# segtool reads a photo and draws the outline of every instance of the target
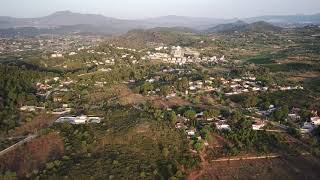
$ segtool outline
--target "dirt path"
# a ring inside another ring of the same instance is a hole
[[[189,180],[195,180],[202,176],[210,166],[209,162],[205,160],[205,149],[203,150],[199,153],[199,156],[201,161],[200,166],[200,170],[196,170],[190,173],[187,178]]]
[[[283,155],[277,154],[269,154],[271,155],[255,156],[246,156],[227,158],[221,158],[209,161],[212,162],[222,162],[239,161],[254,160],[273,159],[279,158],[283,157]],[[199,155],[201,160],[200,169],[194,171],[189,174],[187,178],[189,180],[196,180],[201,177],[206,173],[208,169],[210,169],[211,164],[207,161],[205,160],[204,151],[203,151],[199,153]],[[306,156],[311,155],[311,153],[302,153],[300,156]],[[300,155],[290,155],[293,156],[298,156]],[[289,154],[288,156],[290,156]]]

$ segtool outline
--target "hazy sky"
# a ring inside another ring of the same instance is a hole
[[[232,18],[239,17],[239,18],[263,15],[271,15],[275,14],[279,15],[288,14],[307,14],[320,13],[320,0],[0,0],[0,16],[29,17],[36,17],[50,14],[56,11],[69,10],[76,12],[102,14],[106,16],[130,19],[171,15],[176,15],[200,17]]]

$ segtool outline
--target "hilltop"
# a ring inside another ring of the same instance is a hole
[[[41,29],[40,33],[57,33],[55,32],[71,33],[78,32],[102,34],[123,34],[134,29],[147,29],[159,27],[184,27],[203,31],[206,30],[210,32],[219,32],[225,29],[233,31],[232,30],[247,23],[251,23],[264,21],[273,25],[284,27],[301,26],[312,24],[320,24],[320,14],[310,15],[280,16],[266,16],[243,19],[238,21],[234,19],[223,19],[215,18],[197,17],[177,16],[173,15],[142,19],[130,20],[108,17],[96,14],[84,14],[67,11],[60,11],[47,16],[32,18],[17,18],[4,16],[0,17],[0,29],[9,29],[13,28],[19,32],[21,28],[30,27]]]
[[[237,31],[238,32],[278,32],[282,30],[282,28],[271,24],[264,21],[255,22],[250,24],[248,24],[243,21],[238,21],[234,23],[224,24],[222,24],[208,29],[204,32],[211,33],[228,33]]]
[[[132,30],[125,34],[119,37],[114,38],[114,41],[119,44],[126,45],[132,47],[132,46],[137,47],[142,47],[149,43],[153,43],[157,44],[161,43],[174,45],[175,44],[182,44],[190,42],[192,42],[192,36],[197,33],[197,31],[189,28],[179,27],[166,28],[162,27],[156,27],[158,28],[154,28],[146,30],[142,29],[138,29]]]

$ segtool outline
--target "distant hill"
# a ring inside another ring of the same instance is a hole
[[[240,31],[248,31],[263,32],[278,32],[282,30],[284,28],[279,27],[263,21],[257,21],[259,22],[255,22],[245,26],[244,27],[242,30],[240,28]]]
[[[242,21],[238,21],[234,23],[224,24],[222,24],[208,29],[203,32],[210,33],[231,33],[236,31],[239,32],[278,32],[282,30],[282,28],[263,21],[256,22],[249,24],[246,23]]]
[[[138,20],[125,20],[114,18],[106,17],[101,15],[91,14],[87,14],[75,13],[68,11],[61,11],[55,13],[48,16],[36,18],[20,18],[4,17],[0,17],[0,29],[17,28],[26,27],[49,28],[54,28],[62,26],[68,26],[85,25],[88,27],[93,27],[102,29],[105,28],[109,28],[116,32],[123,33],[133,29],[142,28],[169,27],[183,27],[194,28],[198,29],[205,28],[225,22],[226,20],[221,19],[205,18],[198,18],[178,16],[165,16],[161,17]],[[108,29],[107,32],[111,32]]]
[[[320,25],[320,12],[319,14],[309,15],[297,15],[277,16],[263,16],[255,17],[244,19],[245,22],[250,23],[256,22],[259,21],[264,21],[278,26],[285,27],[305,26],[311,24],[313,24]]]
[[[136,20],[126,20],[108,17],[102,15],[92,14],[84,14],[67,11],[60,11],[44,17],[34,18],[16,18],[4,16],[0,17],[0,29],[5,29],[19,31],[23,28],[30,27],[40,29],[39,33],[47,32],[56,33],[72,33],[76,32],[83,33],[112,34],[123,34],[134,29],[148,29],[158,27],[167,27],[171,28],[176,27],[184,27],[194,29],[200,31],[216,32],[233,31],[234,29],[238,29],[246,23],[251,23],[260,21],[264,21],[274,25],[283,27],[302,26],[313,24],[320,25],[320,14],[310,15],[279,16],[264,16],[244,19],[240,21],[236,21],[235,19],[224,19],[208,18],[196,17],[172,16],[167,16],[144,19]]]
[[[205,32],[210,33],[214,33],[229,32],[233,32],[245,27],[247,25],[249,25],[243,21],[239,21],[241,20],[234,22],[235,23],[221,24],[214,27],[208,28],[210,29],[205,30]]]
[[[48,16],[37,18],[18,18],[4,17],[0,17],[0,29],[14,28],[35,27],[41,29],[55,29],[59,31],[67,30],[67,28],[69,32],[87,32],[111,34],[124,33],[131,29],[140,28],[148,28],[144,24],[137,21],[129,20],[124,20],[102,16],[103,15],[73,13],[69,11],[60,11],[62,12],[57,12]]]
[[[171,15],[169,16],[165,16],[153,18],[146,19],[142,20],[143,22],[153,26],[156,27],[186,27],[199,30],[203,30],[213,26],[216,25],[223,23],[232,22],[233,20],[224,19],[210,18],[195,17],[191,17],[177,16]]]
[[[162,43],[170,45],[189,45],[189,43],[194,43],[195,41],[193,38],[193,36],[197,31],[194,30],[189,28],[179,27],[166,28],[160,27],[156,27],[158,28],[147,29],[149,30],[138,29],[132,30],[125,34],[114,39],[115,41],[114,43],[119,45],[131,47],[145,47],[146,44],[160,44]]]

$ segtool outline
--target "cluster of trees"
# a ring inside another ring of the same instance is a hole
[[[269,134],[265,132],[258,132],[251,129],[252,122],[242,117],[239,121],[232,125],[232,131],[227,131],[221,132],[222,135],[230,141],[233,143],[228,145],[227,145],[225,150],[226,153],[231,155],[235,155],[242,151],[247,151],[249,152],[254,150],[263,153],[265,153],[271,150],[278,145],[279,141],[278,137],[273,134]]]
[[[231,100],[242,105],[243,107],[247,108],[252,107],[256,107],[258,104],[259,100],[257,96],[255,95],[243,94],[245,95],[241,95],[231,96]]]
[[[233,96],[230,97],[231,100],[241,105],[246,108],[253,107],[257,107],[263,110],[268,110],[271,105],[275,105],[277,109],[271,113],[270,118],[277,121],[282,121],[286,119],[290,111],[290,107],[298,107],[301,109],[299,113],[303,120],[307,120],[310,116],[310,112],[307,110],[316,106],[316,101],[312,100],[309,96],[304,96],[307,98],[299,98],[306,92],[295,91],[290,92],[278,92],[272,93],[268,92],[255,95],[256,94],[245,94]]]
[[[17,126],[19,122],[19,118],[18,107],[25,105],[37,105],[37,99],[34,95],[36,91],[35,86],[35,81],[41,76],[40,72],[23,70],[17,67],[6,66],[0,64],[0,124],[0,131],[7,131]]]
[[[149,103],[142,105],[139,111],[131,107],[116,106],[110,105],[105,106],[107,115],[105,121],[98,126],[90,125],[73,126],[69,124],[58,124],[53,128],[60,131],[60,135],[63,136],[66,152],[64,157],[58,160],[49,161],[43,171],[37,174],[42,178],[55,177],[59,178],[66,177],[71,177],[75,175],[79,178],[116,179],[124,179],[130,177],[134,177],[152,179],[184,179],[186,174],[185,170],[194,168],[199,162],[199,158],[190,155],[184,134],[176,131],[172,127],[177,120],[177,116],[174,111],[164,111],[156,108]]]
[[[61,134],[64,138],[64,142],[66,151],[69,153],[86,153],[90,152],[91,149],[96,141],[95,142],[95,137],[93,131],[93,129],[88,126],[83,125],[75,127],[68,123],[64,123],[62,124],[57,124],[54,128],[60,131]]]

